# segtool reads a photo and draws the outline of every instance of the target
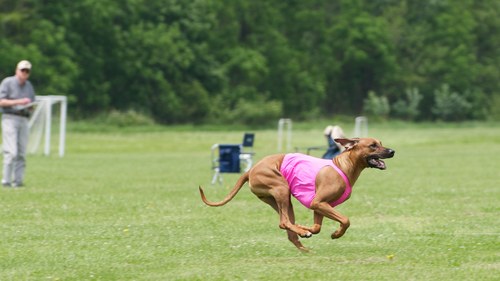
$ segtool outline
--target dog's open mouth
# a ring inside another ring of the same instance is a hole
[[[376,156],[372,156],[368,158],[367,161],[370,168],[377,168],[382,170],[386,169],[386,165],[385,162],[380,159],[380,157]]]
[[[366,158],[367,164],[368,162],[368,167],[373,168],[377,168],[382,170],[386,170],[386,165],[384,161],[380,160],[382,159],[391,158],[395,155],[395,151],[391,149],[385,149],[382,153],[378,154],[370,155]]]

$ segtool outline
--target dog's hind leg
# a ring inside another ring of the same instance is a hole
[[[288,186],[284,185],[280,186],[276,186],[269,191],[270,195],[275,199],[280,217],[280,223],[279,227],[283,229],[290,230],[296,233],[301,237],[308,238],[312,236],[312,233],[297,226],[293,223],[291,221],[289,214],[294,212],[291,204],[291,195]]]
[[[287,230],[288,240],[294,244],[300,251],[305,252],[310,252],[308,251],[310,250],[303,246],[304,245],[300,242],[298,234],[290,230]],[[290,221],[294,226],[295,224],[295,217],[292,203],[290,201],[290,204],[288,210],[288,214]],[[307,238],[311,237],[312,236],[307,236]],[[299,228],[301,227],[297,225]]]
[[[301,243],[299,239],[299,235],[297,233],[287,229],[286,231],[287,231],[288,240],[294,244],[298,249],[304,252],[308,252],[309,250]],[[280,212],[278,206],[275,199],[272,197],[259,197],[259,199],[271,206],[279,215]],[[293,207],[290,203],[290,207],[288,210],[288,216],[292,224],[295,224],[295,218],[293,208]]]
[[[250,190],[260,199],[270,205],[279,213],[280,219],[279,227],[296,233],[302,237],[308,238],[312,236],[312,232],[301,228],[292,223],[290,219],[290,213],[293,213],[293,209],[290,209],[291,203],[291,195],[290,190],[286,181],[283,177],[279,176],[279,171],[275,169],[257,169],[260,167],[257,165],[250,172]]]

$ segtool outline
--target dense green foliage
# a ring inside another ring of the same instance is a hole
[[[357,114],[374,111],[363,107],[370,91],[387,99],[393,109],[388,115],[413,120],[441,119],[446,120],[483,119],[489,114],[498,115],[500,88],[500,2],[493,0],[419,1],[397,0],[312,0],[306,1],[250,0],[71,0],[51,1],[29,0],[0,0],[0,77],[10,76],[16,62],[21,59],[30,59],[34,65],[32,79],[39,95],[67,95],[72,103],[70,113],[76,116],[86,116],[101,112],[133,110],[151,116],[160,123],[244,122],[257,123],[283,116],[299,119],[336,114]],[[469,105],[461,108],[446,106],[458,102]],[[419,93],[419,97],[406,95],[408,91]],[[451,94],[441,94],[445,86]]]

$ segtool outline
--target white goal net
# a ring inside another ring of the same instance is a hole
[[[67,109],[67,100],[66,96],[53,96],[36,96],[35,104],[35,109],[29,121],[30,134],[28,146],[28,152],[33,154],[40,151],[40,145],[43,139],[43,154],[48,155],[50,154],[51,146],[51,137],[54,132],[52,131],[53,123],[59,126],[59,143],[58,150],[60,158],[64,156],[65,148],[66,121]],[[59,109],[59,119],[56,114],[58,109]],[[58,108],[53,105],[59,105],[61,106]]]

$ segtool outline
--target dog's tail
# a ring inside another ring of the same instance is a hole
[[[229,194],[222,201],[216,202],[209,202],[204,194],[203,190],[200,185],[199,189],[202,201],[207,205],[216,207],[219,206],[225,205],[227,203],[232,200],[242,187],[248,180],[249,178],[248,172],[245,172],[238,180],[233,188]]]

